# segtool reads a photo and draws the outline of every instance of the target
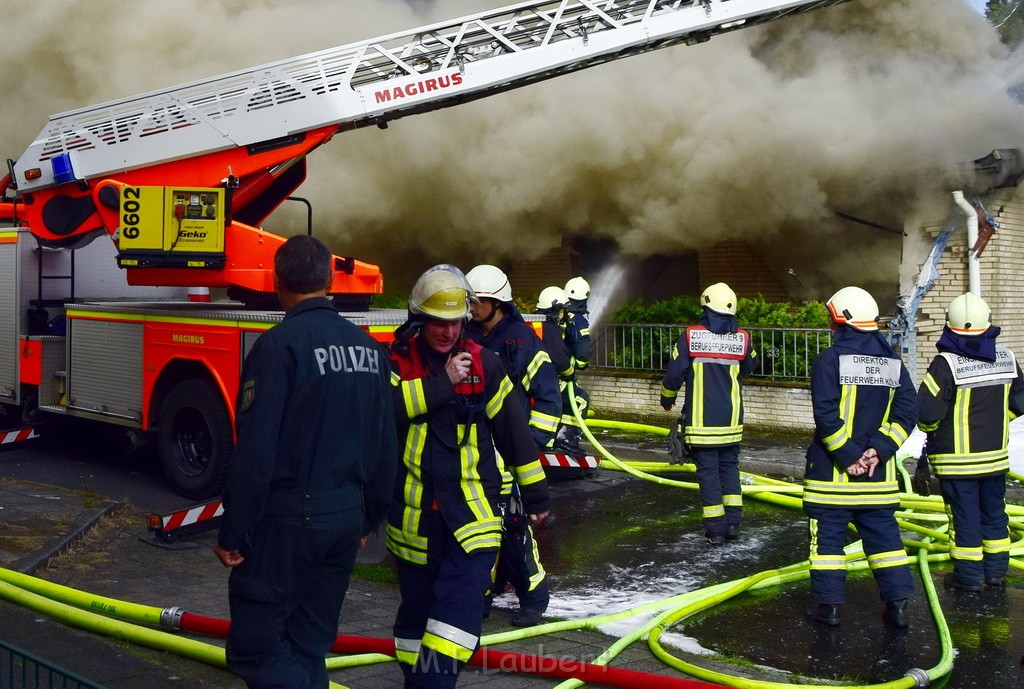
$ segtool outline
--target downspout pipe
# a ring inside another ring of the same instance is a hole
[[[981,287],[980,264],[974,249],[978,239],[979,229],[977,210],[966,200],[962,191],[958,190],[953,192],[954,201],[964,214],[967,226],[968,272],[969,283],[968,290],[975,295],[981,297]]]

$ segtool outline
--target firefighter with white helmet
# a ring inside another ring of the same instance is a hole
[[[466,276],[478,301],[471,306],[472,319],[466,330],[467,338],[497,354],[514,386],[514,393],[529,417],[537,452],[543,452],[552,446],[559,418],[562,412],[557,372],[542,342],[514,305],[511,286],[506,274],[496,266],[485,264],[474,267]],[[507,582],[514,586],[521,608],[511,621],[515,626],[531,626],[537,624],[546,610],[550,599],[545,572],[539,559],[530,524],[523,517],[518,484],[507,477],[507,485],[503,496],[505,528],[495,579],[496,591]]]
[[[573,364],[564,342],[562,330],[564,323],[568,298],[563,289],[557,286],[549,286],[541,291],[536,307],[537,312],[545,317],[542,327],[542,334],[541,338],[545,348],[560,379],[566,379],[572,376],[574,369]],[[563,415],[565,410],[563,403]]]
[[[1008,568],[1010,541],[1005,504],[1005,477],[1009,469],[1008,422],[1024,413],[1024,378],[1012,352],[996,343],[1002,329],[991,324],[991,311],[984,299],[969,292],[954,298],[948,307],[946,324],[936,344],[939,353],[932,361],[918,391],[919,427],[927,434],[925,462],[932,465],[951,520],[949,551],[954,570],[945,580],[948,586],[967,591],[981,591],[985,586],[1002,587]],[[915,486],[929,482],[918,475],[925,469],[920,464]]]
[[[813,620],[829,626],[839,626],[841,607],[845,600],[846,544],[849,523],[854,522],[863,543],[863,549],[885,605],[884,620],[897,628],[907,627],[907,605],[914,586],[895,516],[900,501],[895,455],[917,422],[916,394],[906,367],[878,331],[878,307],[872,296],[861,287],[851,286],[837,291],[827,302],[835,344],[817,354],[811,369],[811,390],[815,429],[813,440],[806,453],[803,506],[809,519],[812,604],[806,614]]]
[[[394,624],[396,657],[406,677],[406,686],[455,687],[458,673],[478,647],[485,612],[485,600],[502,537],[502,519],[499,504],[503,480],[502,466],[514,474],[529,521],[539,523],[548,512],[547,482],[534,447],[524,407],[513,395],[503,365],[494,354],[462,336],[474,294],[462,272],[450,265],[439,265],[425,272],[413,287],[409,303],[409,317],[397,333],[391,352],[392,388],[399,439],[404,446],[386,531],[386,544],[396,558],[402,600]]]
[[[566,306],[567,318],[566,327],[564,332],[566,345],[573,360],[574,369],[578,372],[584,371],[588,366],[592,351],[588,306],[588,302],[591,292],[590,284],[582,277],[578,276],[567,281],[564,290],[568,298]]]
[[[579,445],[581,432],[568,397],[569,383],[573,382],[577,408],[584,414],[589,404],[589,395],[576,382],[574,361],[565,343],[564,332],[568,320],[566,308],[568,297],[562,287],[550,286],[542,290],[538,299],[537,312],[546,317],[542,325],[542,341],[558,374],[562,405],[562,414],[552,450],[577,457],[585,454]],[[569,467],[546,467],[549,474],[564,478],[578,478],[592,472],[592,470]]]
[[[686,328],[673,348],[673,357],[663,380],[660,402],[665,411],[671,411],[681,387],[685,386],[684,401],[680,416],[671,436],[670,453],[675,461],[681,461],[684,449],[688,451],[696,466],[706,540],[714,546],[739,537],[742,512],[742,499],[739,468],[739,453],[743,430],[742,378],[751,372],[756,355],[749,333],[738,327],[736,316],[737,296],[726,283],[716,283],[705,289],[700,299],[703,310],[700,323]]]
[[[563,290],[567,298],[564,317],[561,324],[563,340],[570,358],[571,369],[566,373],[560,372],[560,384],[562,392],[563,411],[556,439],[556,450],[574,456],[580,456],[584,454],[579,444],[582,434],[568,397],[568,383],[572,383],[576,403],[581,415],[585,415],[590,403],[590,395],[577,382],[576,373],[587,369],[592,353],[592,345],[588,309],[588,301],[591,291],[590,285],[583,277],[577,276],[568,280]]]

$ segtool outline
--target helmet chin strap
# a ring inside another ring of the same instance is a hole
[[[489,299],[481,299],[481,305],[486,303],[491,309],[487,317],[479,323],[485,334],[489,333],[500,320],[503,316],[503,311],[499,302]]]

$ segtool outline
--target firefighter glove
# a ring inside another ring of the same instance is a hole
[[[917,465],[912,481],[913,487],[918,494],[922,496],[928,496],[932,494],[931,487],[932,475],[927,456],[923,453],[918,460]]]

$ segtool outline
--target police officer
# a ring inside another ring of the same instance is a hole
[[[275,285],[286,314],[282,322],[259,336],[244,362],[237,406],[237,443],[223,500],[225,510],[214,550],[223,565],[232,568],[228,588],[232,624],[225,644],[228,667],[251,687],[327,688],[325,655],[335,640],[339,615],[359,546],[384,518],[393,488],[398,456],[388,360],[385,350],[358,327],[339,316],[326,295],[332,279],[332,254],[318,239],[302,235],[288,239],[275,254]]]
[[[1010,467],[1007,444],[1009,419],[1024,414],[1024,378],[1012,352],[996,343],[1000,328],[991,324],[991,313],[986,301],[970,292],[954,298],[948,307],[946,324],[936,346],[940,352],[932,361],[918,392],[919,426],[927,435],[927,460],[933,466],[951,522],[949,550],[954,570],[945,580],[949,586],[968,591],[981,591],[984,585],[1003,586],[1008,567],[1010,543],[1005,505],[1005,476]]]
[[[568,396],[571,382],[576,398],[577,409],[583,414],[589,405],[589,396],[584,389],[576,385],[575,360],[565,341],[565,331],[569,322],[566,308],[568,304],[568,297],[562,288],[557,286],[548,286],[539,294],[537,305],[537,312],[545,317],[542,327],[542,342],[558,374],[562,405],[562,411],[553,449],[574,456],[580,456],[585,454],[579,445],[581,431]],[[567,477],[577,474],[579,470],[570,470],[572,474],[567,473]]]
[[[695,464],[700,493],[706,541],[713,546],[739,538],[742,512],[742,497],[740,485],[739,456],[743,427],[742,378],[751,372],[756,354],[748,333],[738,327],[736,318],[737,296],[725,283],[715,283],[704,290],[700,299],[703,310],[700,324],[687,327],[673,349],[673,356],[663,381],[660,402],[665,411],[671,411],[680,389],[685,382],[685,395],[677,431]]]
[[[852,285],[836,292],[827,303],[835,343],[814,358],[811,374],[811,390],[815,429],[813,440],[806,454],[803,507],[809,518],[812,604],[807,616],[830,627],[840,625],[840,612],[845,596],[846,560],[844,550],[848,525],[853,521],[863,542],[864,552],[885,604],[885,620],[899,629],[907,626],[906,607],[914,587],[895,514],[900,502],[894,456],[917,422],[917,403],[909,373],[877,330],[878,308],[870,293]]]
[[[547,484],[532,438],[524,408],[516,396],[498,357],[462,335],[473,293],[465,277],[455,266],[439,264],[421,275],[410,294],[408,319],[398,331],[392,349],[392,380],[399,434],[404,450],[386,530],[388,547],[396,558],[402,600],[394,624],[396,655],[406,677],[405,687],[455,687],[458,673],[478,647],[492,571],[501,541],[502,520],[498,505],[502,484],[500,453],[506,468],[514,473],[531,524],[544,520],[548,510]]]
[[[556,371],[536,332],[524,320],[514,305],[510,283],[505,273],[495,266],[484,264],[473,268],[466,276],[478,300],[471,305],[472,320],[467,327],[465,336],[498,355],[515,389],[514,394],[529,417],[537,452],[544,452],[552,447],[561,411],[561,400]],[[500,591],[505,582],[512,583],[521,607],[511,620],[514,625],[526,627],[538,624],[549,603],[550,595],[531,526],[524,516],[518,487],[507,473],[503,492],[504,534],[495,577],[495,592]]]

